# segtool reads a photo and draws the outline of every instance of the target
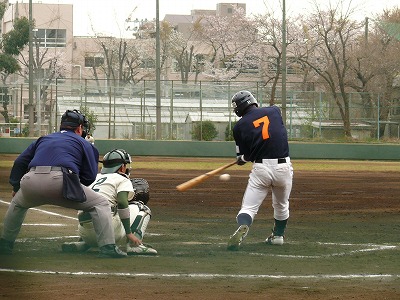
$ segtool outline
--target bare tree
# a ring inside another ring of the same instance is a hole
[[[179,32],[175,31],[170,34],[170,53],[171,57],[177,61],[177,69],[180,73],[182,83],[187,83],[189,79],[189,75],[193,72],[195,73],[195,82],[200,70],[199,66],[202,55],[201,57],[198,52],[196,54],[196,39],[191,39],[192,34],[190,34],[189,38],[185,38],[183,34]]]
[[[104,64],[92,64],[92,71],[98,86],[100,92],[102,93],[99,82],[99,73],[104,73],[109,86],[113,86],[119,94],[128,83],[134,84],[144,79],[150,72],[151,66],[145,65],[152,56],[152,42],[148,40],[143,40],[139,41],[134,39],[128,39],[108,37],[97,37],[97,42],[102,53],[104,60]]]
[[[257,50],[258,63],[261,78],[265,84],[271,86],[269,98],[270,98],[270,105],[274,105],[275,101],[277,86],[281,78],[282,72],[282,51],[283,47],[282,28],[282,22],[281,18],[276,17],[274,11],[268,11],[265,15],[255,15],[255,23],[257,28],[258,36],[257,44],[253,45]],[[298,41],[300,33],[297,25],[296,18],[287,18],[287,22],[286,47],[289,53],[291,45]],[[287,62],[287,69],[299,68],[296,64],[294,59]],[[295,57],[293,53],[291,57]]]
[[[400,62],[399,58],[400,48],[400,37],[399,33],[400,23],[400,8],[395,8],[386,10],[376,18],[373,28],[372,33],[368,35],[368,45],[369,53],[376,53],[372,55],[370,61],[373,61],[374,70],[373,71],[375,75],[370,85],[372,90],[382,95],[379,99],[379,103],[375,102],[377,108],[379,104],[379,120],[381,124],[379,128],[379,135],[383,137],[385,130],[386,124],[390,117],[390,108],[400,101],[399,97],[395,97],[395,84],[400,72]]]
[[[355,11],[350,8],[345,8],[341,2],[335,6],[330,5],[327,9],[323,10],[315,3],[315,10],[304,24],[304,35],[307,41],[300,50],[298,58],[301,62],[310,67],[321,79],[336,103],[343,123],[344,133],[345,137],[351,137],[350,111],[349,102],[349,87],[348,83],[350,70],[351,66],[349,52],[355,42],[360,34],[360,29],[362,25],[355,21],[351,17]]]
[[[58,79],[65,78],[67,68],[70,66],[65,57],[65,52],[56,48],[42,47],[41,40],[34,35],[33,42],[33,60],[32,65],[35,93],[34,92],[37,107],[36,120],[38,124],[39,134],[40,136],[40,128],[43,120],[45,120],[46,115],[46,111],[52,111],[52,103],[48,103],[48,90],[52,83],[53,83]],[[19,55],[19,61],[25,68],[19,72],[20,76],[28,80],[29,76],[29,62],[27,57],[23,55]]]

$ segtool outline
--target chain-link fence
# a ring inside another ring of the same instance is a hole
[[[50,85],[35,84],[35,99],[42,99],[38,101],[33,99],[34,115],[29,116],[28,84],[11,85],[4,89],[0,99],[3,107],[7,107],[10,122],[0,124],[0,136],[19,136],[29,134],[29,118],[34,117],[35,136],[51,133],[58,130],[61,115],[68,109],[83,109],[91,115],[95,116],[93,134],[95,138],[136,139],[157,139],[157,129],[161,130],[161,140],[190,140],[203,138],[194,135],[195,127],[201,126],[207,121],[212,123],[217,132],[214,140],[221,141],[231,138],[231,128],[238,119],[231,109],[231,98],[238,90],[248,90],[252,92],[262,107],[270,104],[271,89],[258,82],[232,82],[228,83],[204,82],[191,82],[184,84],[179,81],[161,80],[161,98],[156,100],[156,82],[146,80],[133,85],[111,84],[105,80],[63,80]],[[314,139],[335,140],[344,138],[346,127],[353,138],[361,140],[378,140],[384,137],[398,139],[400,135],[400,111],[397,98],[383,104],[380,95],[364,95],[357,93],[349,93],[345,102],[339,94],[336,99],[331,94],[312,91],[298,91],[288,89],[286,103],[282,103],[279,87],[275,96],[275,104],[281,107],[286,113],[286,123],[289,139]]]

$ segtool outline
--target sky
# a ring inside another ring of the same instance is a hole
[[[126,19],[146,19],[151,20],[156,18],[156,0],[39,0],[31,0],[34,2],[64,4],[73,4],[74,8],[74,36],[90,36],[99,33],[119,37],[127,37],[133,33],[126,30],[127,26]],[[267,8],[281,13],[281,4],[282,0],[244,0],[240,1],[220,0],[159,0],[159,17],[161,21],[166,14],[179,14],[190,15],[192,9],[216,9],[216,3],[246,3],[247,14],[261,14],[265,12]],[[352,2],[351,6],[356,8],[359,12],[358,14],[360,18],[370,17],[386,8],[400,7],[400,0],[345,0],[346,3]],[[286,0],[286,15],[302,13],[307,14],[313,6],[312,3],[316,2],[323,7],[330,1],[328,0]],[[29,0],[19,0],[19,3],[29,3]],[[330,0],[332,4],[341,0]],[[10,0],[12,4],[18,0]]]

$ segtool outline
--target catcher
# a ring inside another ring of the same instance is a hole
[[[146,205],[149,200],[149,186],[146,180],[139,178],[129,179],[131,159],[130,155],[123,149],[115,149],[105,154],[102,162],[103,166],[95,181],[90,186],[90,188],[106,197],[110,201],[116,245],[125,242],[126,246],[126,251],[128,255],[157,255],[157,251],[151,247],[143,244],[142,240],[151,217],[151,212],[148,206]],[[80,238],[78,242],[64,243],[61,248],[65,252],[82,252],[87,250],[92,247],[97,247],[96,237],[92,221],[90,215],[82,211],[78,211],[78,218],[79,221],[78,230]]]

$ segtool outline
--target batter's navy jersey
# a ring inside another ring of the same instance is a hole
[[[253,162],[260,159],[267,159],[284,158],[289,156],[289,149],[288,145],[287,132],[283,122],[280,109],[275,106],[269,106],[271,107],[253,108],[249,109],[246,113],[237,123],[233,129],[233,134],[236,144],[236,151],[238,156],[244,155],[244,160]]]

